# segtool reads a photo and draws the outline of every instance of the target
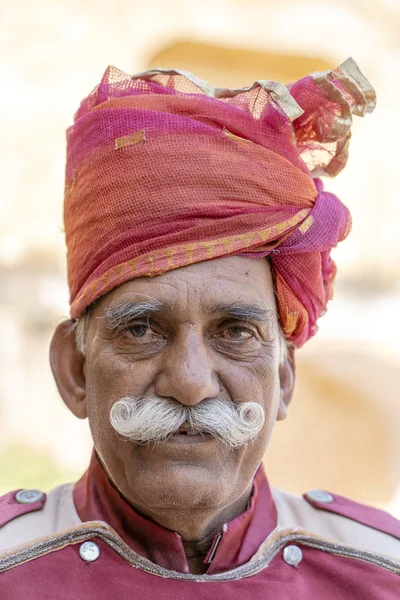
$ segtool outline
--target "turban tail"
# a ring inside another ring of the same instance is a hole
[[[143,276],[154,276],[190,264],[230,255],[269,256],[278,298],[279,315],[286,338],[299,347],[315,333],[317,319],[325,310],[332,293],[335,266],[330,257],[330,250],[348,234],[351,225],[349,212],[337,197],[324,191],[319,175],[335,175],[345,166],[353,114],[362,115],[374,109],[376,94],[350,58],[336,70],[307,77],[288,87],[275,82],[259,81],[248,88],[233,90],[214,88],[187,73],[160,69],[132,77],[112,67],[108,68],[101,82],[82,103],[67,134],[68,141],[64,219],[68,252],[68,266],[72,318],[78,318],[92,302],[124,282]]]

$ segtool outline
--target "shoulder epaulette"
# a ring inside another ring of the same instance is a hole
[[[8,493],[0,498],[0,528],[19,516],[32,512],[42,510],[46,501],[46,494],[40,490],[32,489],[20,489]]]
[[[387,534],[395,538],[400,540],[400,521],[384,511],[358,503],[339,495],[323,490],[311,490],[303,495],[304,499],[315,508],[333,513],[342,516],[369,527]]]

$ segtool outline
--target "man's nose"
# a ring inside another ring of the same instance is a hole
[[[193,406],[208,398],[216,397],[219,392],[219,384],[206,343],[201,333],[197,331],[188,331],[176,338],[166,352],[162,370],[156,382],[155,391],[159,396],[173,398],[182,404]]]

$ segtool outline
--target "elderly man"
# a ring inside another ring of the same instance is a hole
[[[128,598],[308,599],[400,598],[400,523],[387,514],[317,489],[300,498],[269,488],[261,463],[276,421],[285,418],[294,389],[294,352],[316,332],[316,323],[331,296],[335,269],[329,251],[350,232],[349,212],[335,196],[324,191],[319,174],[335,175],[346,162],[352,114],[362,115],[374,108],[375,94],[351,58],[335,71],[311,75],[288,87],[264,80],[242,90],[216,89],[181,71],[154,70],[132,77],[110,67],[99,85],[82,103],[68,132],[65,214],[72,319],[59,324],[51,345],[51,366],[61,397],[77,418],[88,417],[95,447],[89,469],[77,484],[60,486],[46,495],[38,490],[16,490],[0,499],[0,594],[3,599]]]

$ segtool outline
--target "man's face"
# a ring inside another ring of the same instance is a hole
[[[281,406],[280,361],[280,342],[271,274],[267,260],[238,257],[227,257],[178,269],[157,277],[136,279],[122,285],[105,296],[91,312],[86,347],[86,407],[96,450],[104,467],[117,488],[138,510],[163,512],[175,506],[220,508],[233,502],[247,492],[265,451]],[[110,410],[116,401],[124,397],[146,398],[153,395],[193,407],[209,398],[219,398],[237,404],[251,401],[261,404],[266,414],[262,430],[254,440],[235,450],[228,449],[212,436],[190,436],[177,434],[158,444],[137,445],[119,436],[110,424]],[[139,316],[121,326],[111,327],[106,312],[144,302],[158,307],[147,316]]]

